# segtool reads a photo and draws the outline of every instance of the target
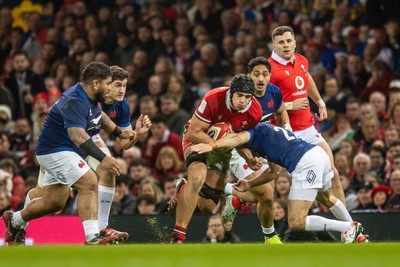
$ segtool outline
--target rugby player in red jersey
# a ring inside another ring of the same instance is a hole
[[[271,77],[270,82],[281,89],[286,110],[288,111],[291,126],[296,136],[312,144],[322,147],[329,156],[334,174],[332,181],[332,186],[333,194],[344,203],[346,203],[338,172],[334,166],[333,155],[329,146],[322,136],[314,127],[314,120],[310,110],[308,96],[318,105],[319,111],[319,115],[315,114],[317,119],[320,121],[327,118],[327,112],[325,104],[320,95],[313,79],[308,70],[308,60],[302,55],[295,53],[296,43],[294,33],[292,28],[288,26],[279,26],[272,31],[273,51],[271,57],[268,59],[273,70]]]
[[[229,166],[230,154],[230,150],[215,150],[215,153],[203,154],[199,154],[191,151],[190,148],[193,143],[207,143],[214,144],[212,138],[207,135],[207,131],[210,126],[218,122],[230,122],[234,131],[237,132],[255,127],[259,122],[262,116],[262,108],[258,102],[254,97],[254,84],[251,78],[245,74],[240,74],[233,77],[230,87],[222,87],[211,90],[204,96],[194,113],[191,119],[185,127],[185,131],[183,139],[183,146],[185,162],[188,169],[188,181],[180,179],[177,186],[178,196],[177,194],[176,221],[172,234],[171,243],[183,243],[186,239],[186,228],[190,221],[198,200],[198,195],[201,189],[205,194],[214,194],[215,190],[212,188],[202,188],[207,175],[212,176],[219,180],[223,183]]]

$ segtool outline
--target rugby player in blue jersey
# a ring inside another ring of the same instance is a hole
[[[222,214],[222,219],[224,228],[227,232],[231,231],[233,222],[237,210],[244,202],[258,202],[257,207],[257,212],[265,239],[265,243],[270,244],[281,244],[280,239],[274,228],[273,212],[274,190],[274,182],[264,184],[245,193],[234,192],[231,182],[225,185],[225,193],[230,195],[226,200],[226,204]],[[263,57],[256,57],[249,61],[248,66],[248,73],[255,85],[254,95],[262,107],[263,115],[260,123],[268,123],[271,116],[274,115],[279,124],[285,128],[291,130],[289,121],[289,117],[282,100],[282,95],[279,88],[269,83],[271,75],[271,66],[267,59]],[[219,199],[222,192],[222,186],[219,181],[212,180],[210,176],[208,176],[205,183],[201,189],[198,203],[201,210],[206,211],[212,211]],[[233,149],[229,165],[229,169],[234,176],[238,179],[251,179],[261,174],[268,166],[266,160],[260,170],[254,171],[249,167],[245,160],[241,157],[236,149]],[[232,192],[236,196],[231,196]]]
[[[91,62],[84,70],[82,74],[82,81],[67,90],[50,110],[39,137],[36,148],[36,154],[39,164],[46,169],[43,179],[43,197],[35,198],[29,206],[18,212],[5,212],[2,217],[7,229],[5,234],[7,243],[12,244],[17,240],[20,227],[25,223],[33,219],[58,211],[64,207],[69,195],[71,186],[79,192],[78,205],[78,212],[83,224],[87,244],[101,244],[114,243],[119,240],[117,235],[104,236],[100,234],[97,218],[98,205],[97,198],[97,176],[83,159],[88,155],[100,161],[97,171],[109,175],[120,175],[120,168],[116,160],[112,157],[107,155],[95,145],[91,137],[95,135],[100,128],[122,139],[135,139],[135,132],[131,129],[122,130],[111,121],[101,109],[101,102],[104,102],[106,95],[110,92],[111,78],[112,73],[107,65],[97,62]]]
[[[255,128],[238,133],[229,135],[216,141],[194,145],[191,150],[198,153],[205,153],[217,148],[232,148],[244,145],[269,161],[284,167],[292,174],[292,185],[290,189],[288,204],[288,224],[291,229],[297,231],[335,231],[343,233],[344,243],[367,242],[366,237],[362,234],[363,228],[359,222],[353,221],[344,204],[331,193],[331,180],[333,176],[329,157],[323,149],[318,146],[310,144],[296,137],[293,133],[282,128],[265,123],[260,123]],[[239,180],[234,186],[237,191],[246,191],[252,188],[269,182],[277,178],[279,173],[275,171],[272,165],[264,173],[251,180]],[[334,220],[315,215],[308,215],[309,210],[315,198],[329,209],[338,220]],[[243,150],[248,160],[249,165],[254,168],[262,166],[259,158],[253,157],[250,150]]]

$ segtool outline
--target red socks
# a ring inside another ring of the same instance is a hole
[[[237,196],[233,196],[232,200],[231,201],[232,206],[236,209],[239,210],[244,204]]]
[[[179,241],[177,240],[184,242],[186,239],[186,228],[181,227],[175,224],[174,227],[172,234],[172,238],[176,240],[174,241]]]

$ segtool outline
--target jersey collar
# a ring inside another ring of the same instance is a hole
[[[289,60],[287,60],[281,57],[274,51],[273,50],[271,57],[276,61],[282,65],[286,65],[285,66],[289,63],[291,63],[291,61]],[[295,59],[295,54],[294,57]]]
[[[229,89],[226,93],[225,104],[226,102],[226,107],[232,112],[230,105],[231,98],[230,95],[230,91]],[[242,110],[241,110],[237,112],[243,113],[247,111],[250,108],[252,101],[251,99],[250,101],[246,107]]]

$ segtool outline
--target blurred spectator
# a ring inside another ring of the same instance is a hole
[[[43,78],[38,75],[34,74],[29,67],[29,61],[27,53],[23,51],[16,51],[13,55],[13,71],[5,82],[5,86],[9,89],[12,95],[15,102],[15,106],[16,110],[13,114],[13,120],[22,117],[27,117],[32,111],[32,106],[33,96],[41,92],[47,92],[44,83]]]
[[[371,75],[365,87],[360,91],[359,96],[362,101],[367,101],[372,92],[378,91],[382,92],[386,96],[388,96],[388,91],[390,83],[394,78],[394,77],[389,68],[385,62],[379,59],[376,59],[371,64]]]
[[[143,94],[146,88],[146,84],[147,80],[146,81],[142,78],[140,74],[140,70],[138,66],[134,64],[130,63],[125,66],[125,70],[129,73],[127,88],[127,96],[130,94],[135,93],[136,95]]]
[[[167,57],[162,56],[158,57],[156,62],[154,66],[154,74],[158,75],[160,78],[161,83],[162,87],[162,92],[165,92],[168,86],[168,84],[170,77],[174,71],[174,66],[172,60]]]
[[[160,214],[164,214],[168,213],[169,203],[169,202],[176,193],[176,184],[178,177],[176,176],[171,175],[171,176],[166,177],[163,182],[162,185],[164,195],[164,199],[162,203],[160,205],[159,210]]]
[[[385,148],[376,146],[372,146],[370,150],[369,149],[369,154],[371,161],[371,171],[375,173],[377,177],[380,182],[384,180],[387,174],[390,170],[390,164],[386,159],[386,152]]]
[[[371,169],[371,161],[368,155],[362,152],[359,152],[354,158],[353,162],[354,174],[352,178],[351,179],[350,188],[356,190],[361,185],[365,182],[365,176]]]
[[[19,174],[18,176],[18,168],[17,164],[11,159],[9,158],[5,158],[1,160],[0,161],[0,169],[6,172],[10,175],[11,175],[12,186],[11,197],[11,205],[13,210],[16,210],[17,206],[24,200],[26,189],[25,183],[23,179]]]
[[[152,176],[162,184],[167,177],[171,175],[178,175],[183,166],[183,162],[180,160],[176,151],[173,147],[167,146],[163,146],[158,153],[157,158],[155,164],[155,168],[153,168]]]
[[[341,87],[349,90],[352,92],[353,96],[357,97],[361,91],[366,85],[370,76],[365,70],[363,65],[362,58],[360,55],[353,54],[349,54],[347,66],[347,72],[344,74],[342,82]]]
[[[148,178],[141,181],[139,186],[138,195],[138,208],[139,212],[140,199],[148,200],[147,201],[147,203],[143,203],[145,207],[146,206],[150,204],[154,204],[155,206],[154,211],[153,209],[152,213],[156,213],[158,214],[160,210],[158,209],[162,208],[162,204],[164,200],[164,196],[161,190],[161,189],[155,180],[151,178]],[[150,213],[145,213],[148,214]]]
[[[179,36],[175,39],[174,46],[174,51],[175,51],[173,59],[175,64],[175,71],[183,75],[187,78],[191,75],[193,61],[196,54],[196,52],[192,47],[190,43],[189,37],[181,35],[183,36]]]
[[[399,130],[400,128],[398,128],[393,125],[392,125],[388,127],[387,127],[384,132],[384,140],[385,146],[386,148],[390,146],[394,141],[396,141],[400,140],[400,134]]]
[[[355,98],[352,97],[348,99],[346,103],[346,109],[345,113],[347,118],[350,122],[351,126],[354,130],[358,130],[359,126],[360,116],[360,101]]]
[[[169,78],[169,79],[166,92],[169,94],[172,94],[176,96],[176,101],[179,107],[184,110],[189,111],[193,108],[194,100],[197,98],[192,91],[188,90],[186,90],[186,84],[185,79],[181,74],[177,73],[172,73]],[[161,112],[163,112],[162,109]]]
[[[396,212],[400,212],[400,170],[395,170],[397,171],[393,171],[390,178],[390,186],[393,190],[393,194],[390,198],[386,204],[387,211]]]
[[[12,117],[10,108],[8,106],[4,105],[0,105],[0,159],[2,155],[2,154],[10,149],[10,142],[9,142],[7,125],[11,118]]]
[[[158,212],[156,210],[156,204],[154,199],[150,197],[139,197],[137,200],[137,205],[135,210],[136,214],[141,215],[151,215],[158,214]]]
[[[376,209],[372,201],[371,193],[373,188],[372,184],[369,182],[363,182],[358,185],[356,189],[357,193],[357,197],[358,203],[359,205],[351,212],[356,212],[354,211],[361,212],[359,211],[367,212]]]
[[[388,153],[387,157],[391,163],[392,161],[392,156],[397,154],[400,153],[400,140],[398,140],[393,142],[392,142],[390,146],[388,148]]]
[[[282,170],[279,176],[276,181],[275,186],[275,192],[276,198],[280,198],[286,200],[287,200],[289,195],[291,184],[291,179],[289,174],[286,170]]]
[[[40,120],[40,115],[45,112],[47,113],[49,108],[48,101],[48,94],[46,93],[39,93],[34,96],[32,104],[32,113],[30,117],[32,122],[32,134],[37,134],[39,133],[41,129]]]
[[[342,152],[339,151],[334,154],[334,164],[336,167],[340,175],[349,175],[350,173],[350,168],[351,168],[349,159],[347,155],[343,152]]]
[[[341,114],[337,114],[336,119],[334,123],[329,130],[324,136],[330,147],[333,152],[338,151],[340,147],[341,142],[345,139],[353,138],[355,131],[351,127],[351,125],[349,121],[345,115]]]
[[[145,96],[140,99],[139,107],[140,111],[140,114],[146,115],[151,119],[157,114],[158,110],[156,102],[156,100],[150,96]]]
[[[150,173],[150,170],[147,164],[147,161],[141,158],[137,158],[139,159],[132,160],[132,161],[129,166],[129,176],[132,181],[131,189],[131,193],[135,196],[139,195],[138,194],[139,185],[141,181],[149,177]]]
[[[387,107],[386,105],[387,101],[386,97],[382,92],[378,91],[371,93],[370,97],[369,98],[369,103],[371,103],[374,107],[379,119],[381,124],[386,123],[389,117],[388,113],[387,112]]]
[[[10,135],[9,137],[10,145],[10,149],[15,152],[18,157],[21,158],[26,154],[29,148],[29,144],[32,137],[32,131],[31,126],[28,119],[26,118],[21,118],[16,120],[14,128],[14,134]]]
[[[378,133],[379,135],[379,121],[377,117],[378,116],[370,116],[362,119],[361,124],[361,130],[356,134],[355,139],[357,143],[357,151],[367,153],[375,140],[380,139]],[[365,115],[365,113],[362,114]]]
[[[115,192],[111,208],[110,215],[114,216],[115,215],[133,215],[134,213],[136,202],[136,197],[130,193],[130,189],[132,182],[129,177],[125,175],[121,175],[116,178],[116,183]]]
[[[394,126],[396,129],[400,130],[400,102],[394,103],[390,111],[389,115],[389,119],[390,125]]]
[[[11,210],[10,199],[10,198],[6,191],[0,189],[0,214],[3,214],[5,211],[10,210]],[[0,185],[3,182],[0,178]],[[1,189],[1,185],[0,187]]]
[[[358,206],[357,197],[356,191],[350,188],[349,189],[350,184],[350,180],[348,176],[345,174],[340,174],[340,179],[345,196],[346,202],[346,209],[350,211],[354,209]]]
[[[168,93],[161,96],[160,100],[161,104],[161,114],[165,116],[166,120],[167,127],[172,131],[180,135],[183,133],[184,125],[190,120],[190,115],[186,111],[179,107],[179,103],[175,94]],[[171,76],[171,80],[172,78],[174,76]]]
[[[167,127],[166,123],[166,119],[161,115],[157,115],[152,118],[152,125],[150,130],[151,134],[149,138],[143,144],[141,148],[142,152],[143,158],[147,160],[150,168],[154,167],[159,151],[165,146],[170,146],[174,148],[178,155],[180,159],[183,159],[182,145],[181,143],[182,141],[178,134],[173,132]]]
[[[225,232],[225,231],[222,225],[222,218],[220,214],[214,214],[209,218],[208,223],[206,235],[201,242],[206,243],[240,243],[241,241],[239,237],[235,234],[231,232]]]
[[[378,211],[383,212],[387,211],[386,210],[386,204],[388,201],[393,192],[392,188],[391,188],[388,186],[376,186],[371,192],[371,198],[372,196],[373,203],[376,207]]]
[[[356,144],[354,140],[352,139],[344,139],[340,144],[339,152],[342,153],[343,153],[348,157],[350,165],[350,167],[353,167],[353,160],[357,152],[356,148]]]
[[[130,148],[122,151],[122,156],[125,162],[129,165],[135,160],[141,158],[141,152],[140,148],[134,145]]]

